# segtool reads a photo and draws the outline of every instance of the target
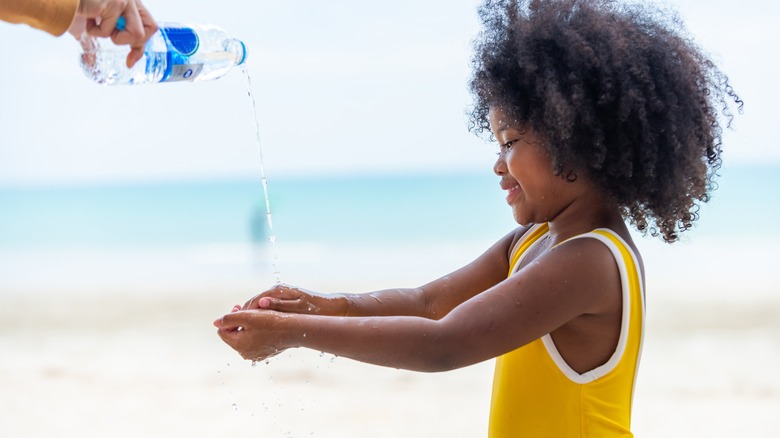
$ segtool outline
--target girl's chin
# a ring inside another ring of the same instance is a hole
[[[547,222],[538,214],[533,214],[535,213],[526,208],[523,208],[515,203],[512,207],[512,212],[514,220],[521,226],[530,226],[539,223]]]
[[[513,216],[515,220],[519,225],[524,226],[528,226],[533,224],[533,222],[528,217],[517,211],[513,211]]]

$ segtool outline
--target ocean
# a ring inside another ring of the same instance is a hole
[[[224,180],[62,187],[0,188],[0,249],[39,248],[72,248],[163,247],[223,243],[265,244],[270,233],[260,180]],[[489,230],[500,228],[508,231],[511,219],[496,178],[489,175],[447,175],[427,176],[410,175],[404,176],[352,177],[322,179],[281,179],[268,182],[273,230],[279,241],[331,243],[335,242],[392,241],[438,241],[452,239],[454,235],[472,239],[493,235]]]
[[[269,270],[294,266],[303,259],[309,264],[299,268],[309,273],[333,271],[325,266],[336,259],[345,272],[363,257],[353,250],[359,248],[372,256],[422,257],[417,251],[430,250],[432,259],[459,253],[458,263],[469,261],[515,226],[495,176],[487,172],[480,174],[409,174],[307,178],[287,176],[268,180],[273,229],[269,229],[260,179],[250,179],[37,187],[0,187],[0,292],[36,285],[36,289],[65,284],[75,286],[101,277],[106,281],[124,277],[155,279],[182,276],[201,279],[205,272],[220,273],[215,281],[244,276],[267,278]],[[771,188],[780,186],[780,166],[736,166],[724,168],[712,201],[701,208],[701,219],[684,237],[685,244],[726,240],[777,238],[779,230],[773,225],[780,203],[780,195]],[[648,236],[641,241],[659,241]]]

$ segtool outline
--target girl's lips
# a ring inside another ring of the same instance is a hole
[[[509,205],[510,204],[512,199],[520,190],[520,185],[515,183],[516,184],[510,185],[506,185],[502,184],[502,188],[507,191],[508,191],[508,193],[506,197],[506,201]]]

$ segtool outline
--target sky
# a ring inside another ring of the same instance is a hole
[[[246,77],[237,69],[217,81],[108,87],[94,84],[83,75],[78,62],[79,46],[69,35],[57,38],[25,26],[0,23],[3,65],[0,69],[0,186],[242,178],[257,175],[262,157],[267,177],[303,178],[376,173],[491,172],[495,148],[468,131],[466,113],[470,100],[467,87],[470,71],[471,41],[479,29],[475,0],[398,0],[383,3],[342,0],[323,2],[309,0],[261,1],[145,0],[145,4],[159,22],[215,24],[246,43],[248,51],[247,67],[258,112],[260,146],[257,142]],[[666,4],[679,11],[691,34],[725,72],[745,103],[744,111],[724,137],[726,164],[780,164],[780,148],[775,147],[774,124],[780,88],[773,84],[779,65],[773,47],[780,38],[780,5],[757,0],[670,0]]]

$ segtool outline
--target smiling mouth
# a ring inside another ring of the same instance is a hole
[[[514,185],[506,187],[505,189],[507,192],[506,200],[508,204],[509,203],[516,193],[517,194],[520,190],[521,188],[519,184],[514,184]]]

